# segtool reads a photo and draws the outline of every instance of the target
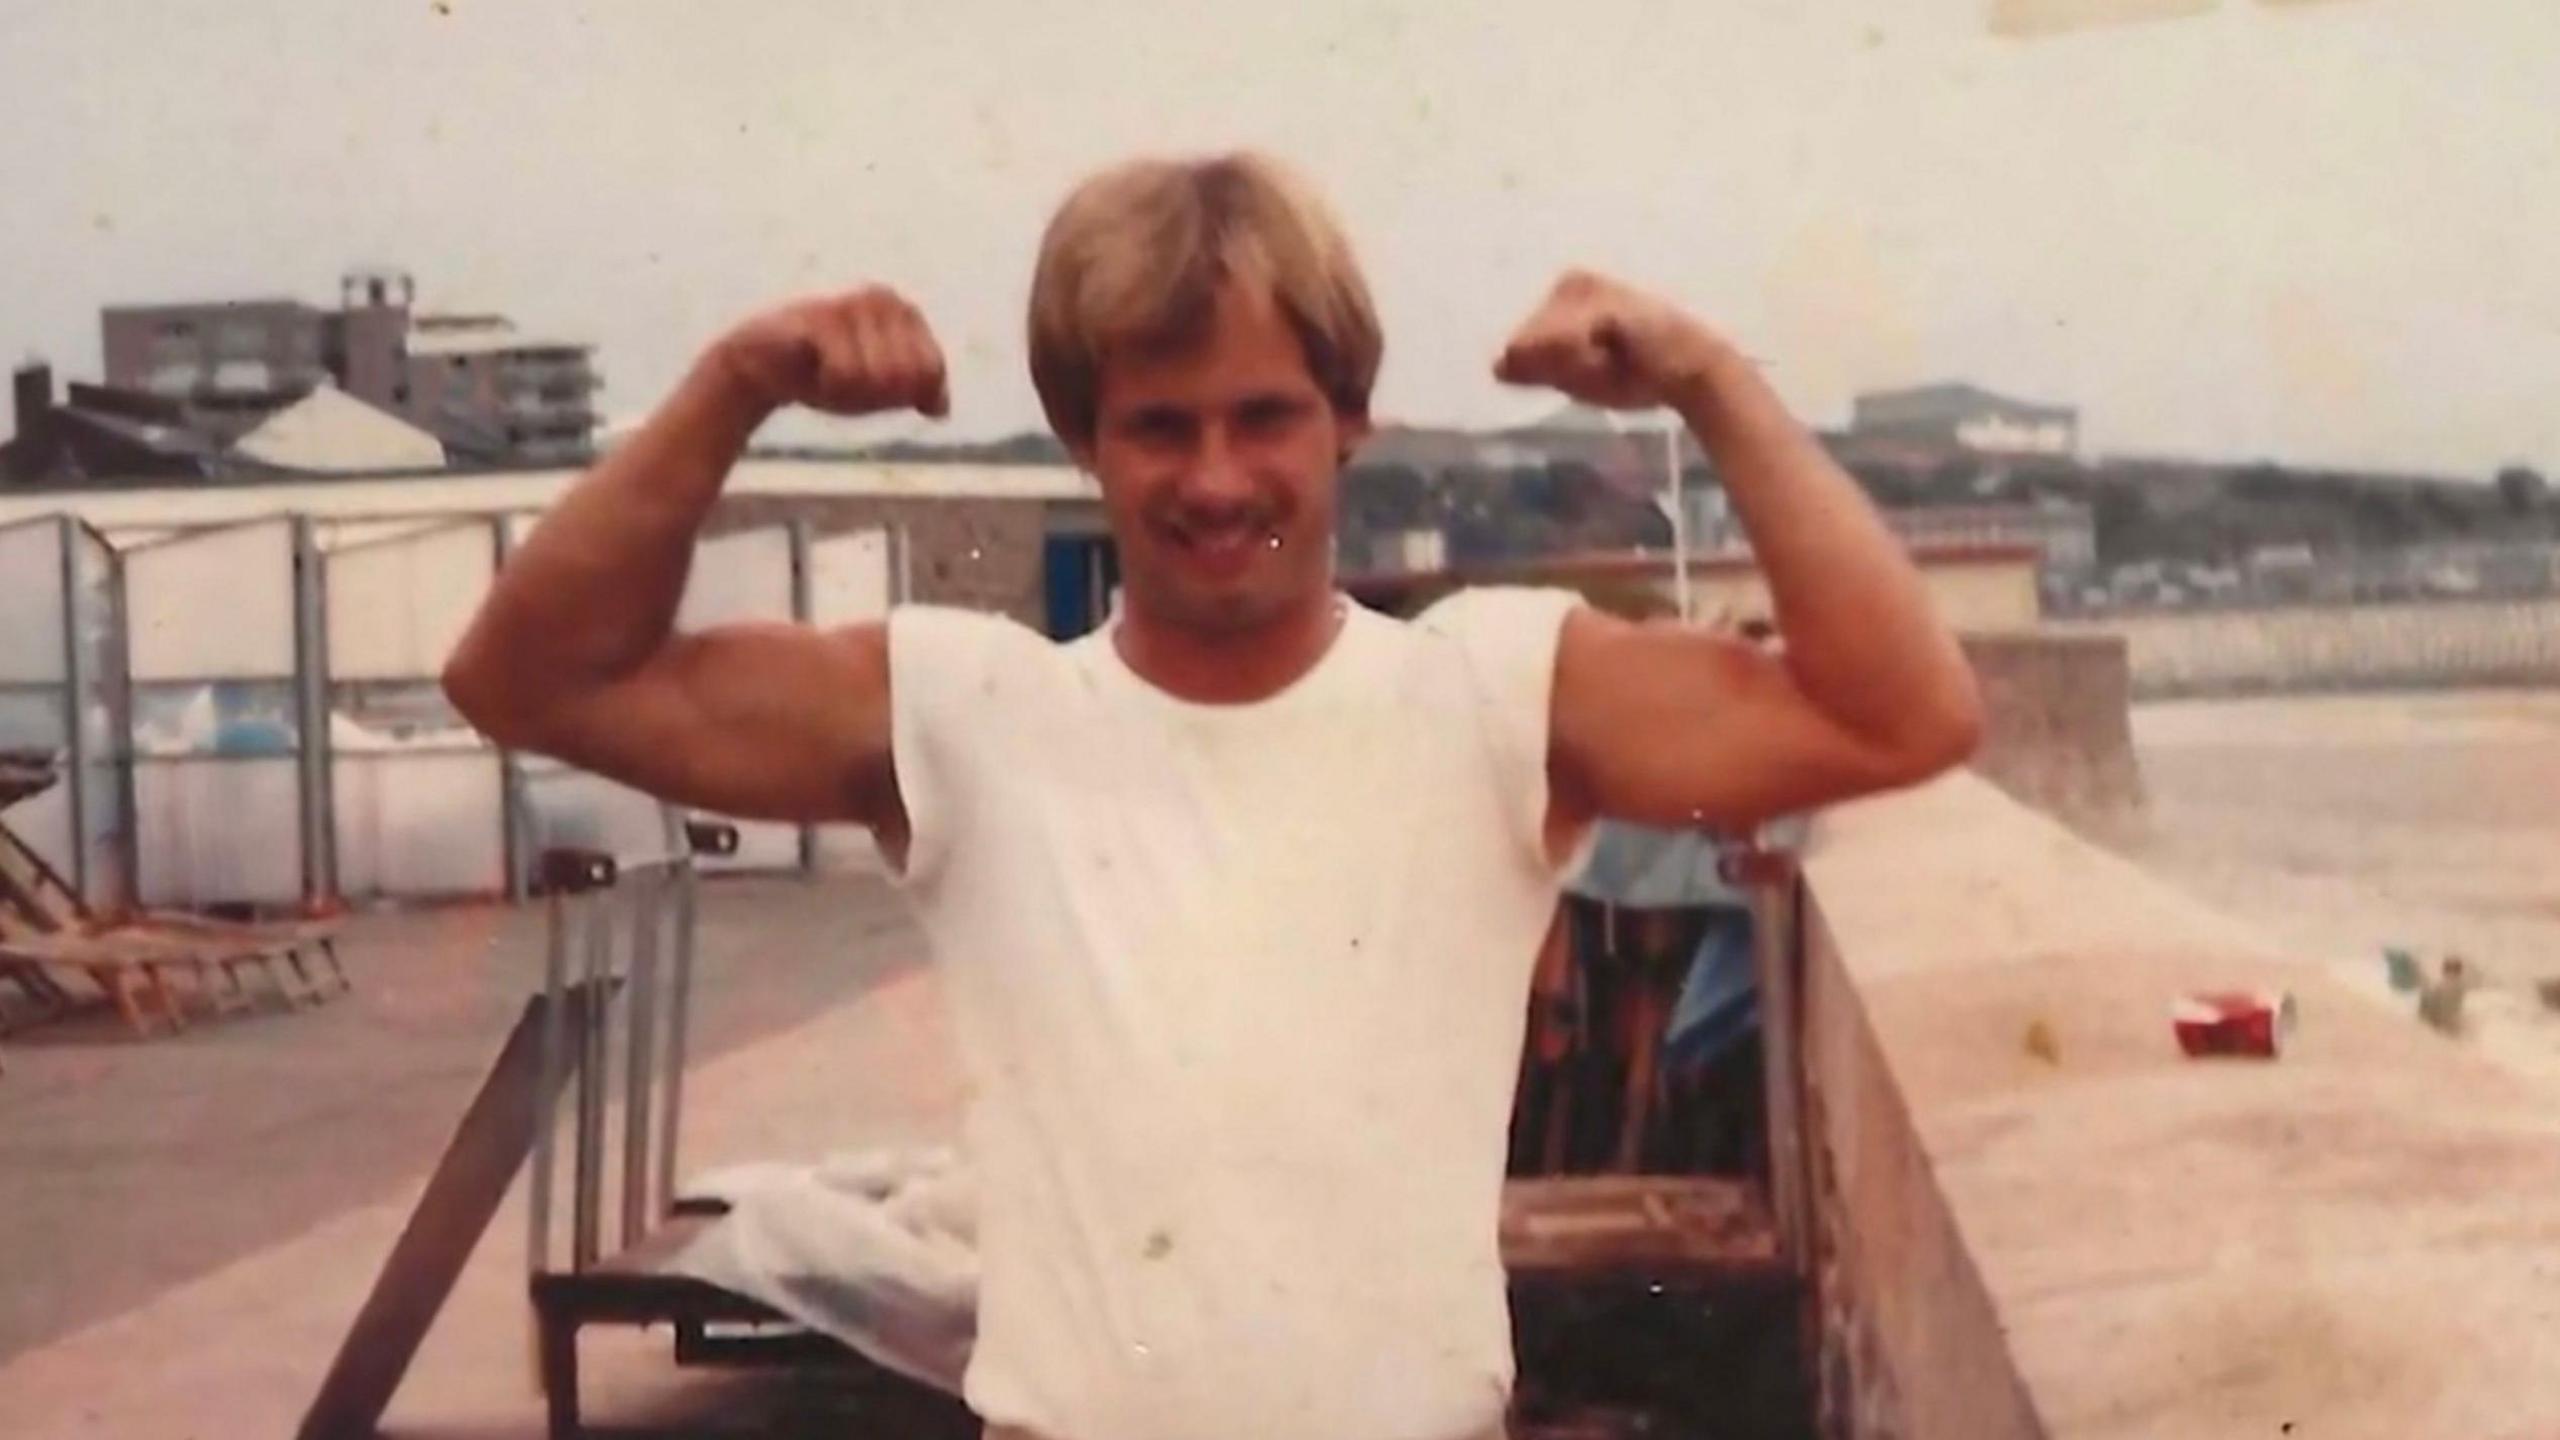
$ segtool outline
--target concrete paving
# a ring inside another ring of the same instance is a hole
[[[168,1291],[107,1321],[22,1353],[0,1369],[0,1411],[11,1437],[201,1437],[291,1434],[408,1213],[413,1185]],[[938,996],[927,973],[910,969],[792,1029],[743,1046],[696,1069],[687,1099],[687,1170],[750,1159],[813,1157],[849,1145],[948,1136],[960,1103]],[[477,1249],[392,1406],[384,1434],[452,1440],[510,1440],[542,1434],[523,1267],[524,1224],[521,1183]],[[668,1362],[665,1337],[599,1330],[586,1345],[588,1417],[599,1426],[673,1427],[683,1433],[791,1434],[830,1415],[823,1385],[678,1372]]]
[[[0,1102],[0,1363],[270,1246],[322,1229],[346,1213],[377,1205],[423,1176],[443,1147],[527,994],[539,986],[544,912],[538,907],[475,906],[358,916],[341,950],[357,989],[319,1009],[210,1019],[178,1037],[138,1042],[104,1015],[76,1017],[12,1036]],[[875,879],[722,879],[705,885],[694,1036],[697,1060],[707,1061],[789,1028],[922,962],[922,943],[895,896]]]
[[[341,1011],[353,1054],[317,1039],[328,1012],[249,1024],[281,1035],[305,1025],[311,1055],[336,1057],[326,1077],[294,1076],[316,1095],[276,1144],[295,1212],[273,1241],[77,1330],[23,1348],[0,1367],[0,1412],[12,1437],[289,1435],[399,1230],[430,1165],[516,1002],[538,923],[500,911],[408,918],[370,929],[356,950],[365,1005]],[[703,928],[705,1049],[688,1084],[684,1162],[687,1172],[746,1159],[810,1158],[848,1145],[945,1137],[955,1122],[959,1096],[937,993],[918,963],[921,942],[879,886],[733,882],[709,887]],[[394,1404],[385,1434],[484,1439],[542,1433],[523,1280],[522,1182],[478,1248]],[[597,1423],[750,1424],[758,1434],[790,1434],[839,1421],[823,1384],[677,1373],[667,1361],[664,1338],[602,1332],[587,1345],[589,1411]],[[405,1157],[406,1177],[372,1185],[363,1204],[330,1207],[336,1185],[294,1176],[336,1168],[333,1142],[386,1167]],[[355,1139],[387,1091],[424,1113],[414,1123],[433,1140],[418,1147]],[[444,1013],[449,1035],[423,1053],[386,1052],[362,1037],[401,1030],[388,1016],[418,1017],[421,1007]],[[145,1216],[183,1209],[216,1189],[214,1171],[180,1182],[164,1160]],[[158,1047],[155,1062],[175,1065],[238,1044],[209,1029],[205,1040]],[[456,1071],[447,1086],[394,1078],[430,1052]],[[222,1200],[223,1208],[252,1204],[255,1174],[235,1164],[220,1175],[250,1193]],[[142,1175],[154,1169],[103,1145],[96,1158]],[[46,1262],[65,1291],[83,1278],[66,1263]],[[54,1096],[66,1117],[82,1107]]]

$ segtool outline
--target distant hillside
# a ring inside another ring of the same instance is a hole
[[[2294,468],[2269,463],[2225,464],[2131,460],[2009,462],[1986,456],[1944,460],[1926,471],[1869,465],[1849,456],[1848,466],[1882,503],[1901,505],[2030,501],[2049,498],[2085,503],[2093,510],[2099,559],[2104,566],[2161,558],[2208,564],[2234,562],[2265,546],[2306,546],[2319,554],[2385,550],[2445,541],[2550,539],[2560,535],[2560,517],[2538,475],[2515,469],[2488,483],[2460,478]]]
[[[1897,507],[2063,500],[2091,506],[2101,565],[2168,559],[2211,565],[2234,562],[2263,547],[2300,545],[2321,553],[2385,550],[2444,541],[2560,539],[2560,511],[2543,476],[2518,466],[2481,479],[2294,468],[2268,463],[2020,457],[1878,448],[1849,435],[1825,435],[1825,442],[1880,504]],[[1565,550],[1668,544],[1668,521],[1650,500],[1665,464],[1658,433],[1617,431],[1570,416],[1575,422],[1491,432],[1386,425],[1346,472],[1341,508],[1346,550],[1359,554],[1371,534],[1414,529],[1443,529],[1452,561],[1522,558]],[[904,440],[867,448],[865,458],[904,463],[1066,464],[1065,449],[1046,432],[1024,432],[997,440],[948,444]],[[1713,485],[1713,471],[1692,443],[1683,445],[1684,473],[1692,485]]]
[[[903,440],[868,446],[854,452],[861,458],[896,463],[1067,465],[1071,460],[1063,445],[1047,431],[1027,431],[990,441],[943,443]]]

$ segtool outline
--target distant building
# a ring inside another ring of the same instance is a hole
[[[0,481],[19,486],[49,481],[81,482],[104,478],[203,478],[219,471],[222,446],[194,427],[181,404],[152,396],[72,383],[67,399],[56,397],[53,371],[39,362],[14,370],[11,383],[13,436],[0,446]]]
[[[280,472],[315,474],[356,474],[433,469],[446,464],[446,449],[431,433],[355,398],[325,382],[236,440],[229,453],[235,460]]]
[[[1366,532],[1357,536],[1346,535],[1339,559],[1345,571],[1352,573],[1396,573],[1443,568],[1448,560],[1447,531],[1430,525],[1402,529]]]
[[[2015,400],[1967,384],[1953,383],[1858,395],[1853,401],[1850,439],[1861,446],[1876,443],[2006,455],[2072,456],[2078,449],[2078,418],[2076,409]]]
[[[2257,545],[2244,556],[2241,568],[2253,598],[2263,603],[2287,603],[2323,598],[2323,573],[2337,574],[2337,567],[2331,567],[2325,572],[2315,551],[2307,544]]]
[[[198,416],[203,430],[219,443],[234,438],[331,376],[324,353],[325,314],[299,302],[281,299],[257,299],[206,305],[111,308],[100,312],[106,386],[151,395]]]
[[[537,459],[575,458],[591,450],[597,421],[592,397],[599,384],[588,346],[521,334],[503,315],[420,316],[413,326],[406,351],[410,418],[462,453]]]
[[[573,459],[591,451],[597,422],[593,396],[600,383],[588,344],[524,335],[502,314],[436,314],[415,310],[415,282],[398,271],[354,271],[342,277],[339,304],[332,310],[275,298],[111,307],[100,312],[107,385],[181,403],[218,443],[229,443],[327,381],[354,398],[433,435],[456,460],[484,463]]]
[[[448,450],[435,436],[407,421],[342,392],[325,373],[307,389],[270,391],[260,406],[203,407],[199,396],[73,383],[64,397],[56,397],[52,371],[41,363],[24,366],[11,376],[13,438],[0,445],[0,482],[19,489],[61,484],[122,484],[165,477],[212,481],[300,474],[348,475],[443,468]]]
[[[2384,598],[2461,597],[2504,598],[2538,597],[2560,591],[2560,547],[2545,541],[2456,541],[2413,546],[2389,555],[2366,557],[2360,568],[2374,573],[2366,587]]]
[[[1572,554],[1476,565],[1458,564],[1346,576],[1343,587],[1364,604],[1390,613],[1414,615],[1445,594],[1467,586],[1522,585],[1572,587],[1603,607],[1627,614],[1676,614],[1677,585],[1673,558],[1659,553]],[[1951,626],[1966,632],[2002,632],[2034,627],[2043,616],[2036,551],[2017,545],[1931,545],[1914,547],[1913,558],[1938,614]],[[1692,617],[1702,622],[1735,625],[1774,618],[1774,603],[1765,576],[1747,555],[1693,556],[1687,566]]]
[[[2042,568],[2049,577],[2064,581],[2089,577],[2097,567],[2094,513],[2088,505],[2048,499],[2029,504],[2007,504],[1895,507],[1884,512],[1887,523],[1906,544],[1917,546],[2034,546],[2042,556]]]

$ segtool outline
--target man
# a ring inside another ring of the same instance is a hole
[[[1500,1433],[1512,1367],[1495,1222],[1531,959],[1576,844],[1596,817],[1728,827],[1923,778],[1964,757],[1979,728],[1970,672],[1880,519],[1728,342],[1677,308],[1605,278],[1569,273],[1513,336],[1494,373],[1604,407],[1677,409],[1714,457],[1768,575],[1787,642],[1782,660],[1701,630],[1610,621],[1557,592],[1467,591],[1407,625],[1349,606],[1332,583],[1337,474],[1365,437],[1381,342],[1367,290],[1339,227],[1303,182],[1259,156],[1126,164],[1077,188],[1043,236],[1029,312],[1030,369],[1052,427],[1101,488],[1126,582],[1121,608],[1102,632],[1060,647],[1000,618],[918,606],[839,632],[768,625],[671,632],[694,536],[751,433],[789,403],[843,415],[948,409],[942,355],[918,311],[883,288],[778,308],[718,340],[648,423],[570,492],[508,566],[445,674],[455,704],[489,736],[726,814],[868,825],[917,908],[941,968],[972,1093],[966,1139],[980,1176],[981,1320],[965,1396],[995,1434],[1077,1439],[1443,1440]]]

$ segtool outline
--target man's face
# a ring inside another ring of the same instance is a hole
[[[1295,333],[1269,298],[1231,285],[1220,296],[1213,326],[1202,344],[1175,353],[1114,356],[1103,366],[1093,441],[1078,456],[1100,480],[1133,615],[1198,634],[1227,635],[1270,625],[1300,607],[1322,605],[1330,592],[1337,475],[1342,458],[1365,434],[1365,423],[1341,418],[1310,373]]]

